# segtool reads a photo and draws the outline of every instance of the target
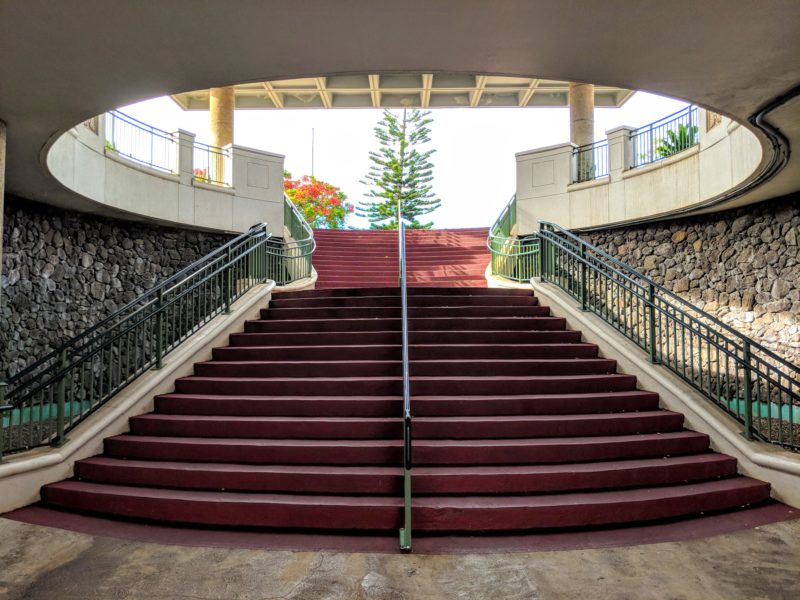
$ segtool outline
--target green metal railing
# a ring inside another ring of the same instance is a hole
[[[530,236],[520,239],[516,235],[513,228],[516,223],[516,195],[512,197],[491,229],[487,241],[487,246],[490,252],[490,265],[492,275],[503,277],[519,282],[526,282],[539,275],[539,246],[538,237]]]
[[[272,239],[265,224],[259,224],[179,272],[89,329],[0,384],[0,455],[44,445],[62,446],[69,431],[149,369],[161,367],[165,356],[216,316],[230,311],[232,304],[254,286],[272,280],[283,284],[311,274],[311,254],[314,248],[313,233],[307,228],[310,239],[287,242]]]
[[[284,285],[293,281],[310,277],[313,271],[312,256],[316,246],[313,231],[301,213],[288,197],[284,196],[284,230],[283,240],[272,242],[274,246],[274,253],[270,255],[271,260],[269,268],[270,278],[280,285]]]
[[[573,148],[571,163],[572,172],[570,180],[574,183],[585,182],[609,176],[608,143],[608,139]]]
[[[743,425],[743,434],[749,439],[756,438],[793,449],[800,449],[800,366],[789,362],[608,254],[555,224],[544,222],[539,226],[541,281],[553,283],[579,302],[582,309],[595,314],[611,325],[649,354],[651,361],[666,367]]]
[[[690,105],[657,121],[640,127],[631,133],[631,140],[633,148],[633,164],[630,168],[635,168],[662,160],[698,144],[698,107]]]

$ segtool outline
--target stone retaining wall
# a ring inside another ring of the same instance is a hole
[[[52,349],[62,341],[81,332],[177,271],[203,256],[226,241],[229,236],[176,229],[104,218],[82,213],[58,210],[7,195],[5,200],[0,308],[0,378],[9,376]]]
[[[651,225],[630,227],[584,234],[584,238],[649,276],[655,281],[791,361],[800,363],[800,194],[730,211]]]

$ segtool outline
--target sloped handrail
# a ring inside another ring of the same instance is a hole
[[[744,426],[743,434],[794,449],[800,448],[800,366],[792,363],[667,289],[633,268],[556,224],[541,221],[539,230],[541,280],[555,284],[580,302],[582,308],[601,317],[648,353],[652,362],[665,366]]]
[[[66,433],[149,369],[161,367],[164,356],[218,315],[229,311],[231,304],[255,285],[267,281],[269,274],[267,268],[270,236],[265,223],[257,225],[168,278],[136,299],[16,374],[0,387],[0,451],[17,451],[48,444],[59,446],[64,443]]]
[[[311,255],[315,248],[312,229],[302,223],[291,225],[306,233],[304,239],[287,241],[272,238],[265,223],[261,223],[199,259],[17,373],[6,382],[0,381],[0,459],[3,452],[18,451],[49,444],[59,446],[64,443],[66,433],[149,369],[161,367],[164,356],[218,315],[230,311],[231,304],[256,285],[271,280],[285,284],[311,275]]]

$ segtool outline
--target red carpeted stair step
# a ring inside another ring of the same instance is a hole
[[[195,375],[202,377],[257,378],[280,377],[376,377],[402,374],[402,363],[398,360],[371,360],[323,361],[273,361],[212,361],[195,364]],[[444,376],[461,375],[478,376],[503,375],[516,376],[600,374],[615,373],[617,361],[601,358],[581,359],[508,359],[500,360],[478,359],[438,360],[414,360],[410,362],[411,376]]]
[[[81,480],[102,483],[183,489],[337,494],[402,494],[402,471],[401,467],[355,466],[261,465],[157,461],[123,460],[105,457],[93,457],[76,463],[76,474]]]
[[[402,458],[402,441],[381,439],[365,440],[252,439],[202,438],[131,435],[127,434],[105,439],[105,455],[112,457],[157,460],[260,464],[315,464],[338,465],[399,465]]]
[[[736,459],[723,455],[708,453],[689,456],[551,465],[460,467],[421,467],[414,470],[414,487],[416,495],[447,494],[524,494],[639,487],[647,485],[663,485],[732,477],[736,475]],[[266,465],[127,460],[100,456],[76,462],[76,476],[83,481],[115,484],[184,489],[335,494],[377,494],[402,495],[402,471],[401,467],[351,466]]]
[[[399,344],[386,345],[314,346],[231,346],[214,349],[213,356],[214,361],[275,361],[288,362],[301,360],[320,361],[325,360],[337,362],[353,360],[401,360],[402,349]],[[410,360],[457,359],[468,359],[489,358],[498,359],[547,358],[552,359],[597,358],[597,345],[589,344],[497,344],[469,345],[463,344],[441,345],[410,345]]]
[[[537,298],[531,295],[517,296],[471,295],[458,296],[454,295],[417,295],[408,296],[408,306],[413,307],[430,306],[435,307],[462,306],[536,306],[540,303]],[[399,308],[401,304],[399,295],[380,296],[338,297],[330,297],[288,298],[281,294],[276,294],[269,302],[269,308],[354,307],[367,307],[390,306]]]
[[[299,394],[322,395],[402,395],[402,381],[401,377],[354,377],[238,378],[190,376],[176,380],[176,392],[191,394],[234,395],[290,395]],[[467,377],[463,376],[441,377],[415,376],[415,393],[422,395],[490,395],[500,389],[507,394],[556,393],[580,393],[635,390],[636,378],[628,375],[612,374],[593,375],[512,377],[496,376]]]
[[[330,319],[397,318],[400,314],[400,306],[396,307],[341,307],[277,308],[261,309],[261,320],[305,320]],[[411,306],[408,310],[408,318],[475,317],[526,317],[549,316],[550,312],[548,307],[534,305],[530,306],[468,306],[464,307],[442,306]]]
[[[763,501],[769,498],[769,484],[741,477],[699,483],[638,489],[525,496],[442,496],[418,498],[415,507],[415,530],[422,531],[519,531],[560,527],[595,526],[674,517],[734,508]],[[66,481],[45,487],[45,500],[52,505],[129,517],[198,525],[247,527],[395,530],[401,525],[402,499],[396,496],[351,496],[216,492],[120,486],[76,481]]]
[[[525,331],[538,330],[563,330],[565,326],[565,319],[561,317],[540,316],[527,318],[511,317],[456,317],[409,318],[409,329],[416,331],[440,331],[521,330]],[[338,331],[376,331],[397,330],[401,328],[400,317],[396,318],[369,318],[337,319],[263,320],[247,321],[244,329],[248,333],[292,332],[296,331],[311,332]]]
[[[401,343],[400,330],[395,331],[369,331],[317,332],[242,333],[231,335],[230,340],[233,346],[242,347],[272,345],[294,345],[305,346],[317,343],[321,345],[339,344],[343,345],[397,344]],[[481,344],[497,340],[499,336],[506,344],[518,344],[579,343],[582,335],[579,331],[556,330],[550,331],[415,331],[409,332],[409,343],[420,345],[440,344],[444,345],[457,344]]]
[[[267,464],[395,465],[399,465],[402,457],[402,439],[286,439],[173,437],[124,434],[105,440],[105,454],[113,457],[137,459]],[[683,455],[707,451],[709,441],[706,435],[688,431],[651,434],[523,439],[438,440],[418,439],[414,445],[414,460],[416,465],[470,465],[560,463]]]
[[[166,414],[231,415],[248,416],[337,416],[394,417],[401,413],[402,396],[239,396],[186,394],[172,393],[159,396],[155,399],[156,412]],[[649,411],[658,409],[658,395],[650,392],[634,390],[621,392],[580,394],[459,396],[413,396],[414,412],[418,417],[431,416],[529,415],[538,414],[587,414],[608,412]]]
[[[173,523],[238,527],[253,527],[350,530],[390,530],[398,527],[402,514],[402,498],[389,496],[333,496],[191,491],[100,484],[76,481],[65,481],[48,486],[43,490],[47,503],[57,507]]]
[[[415,507],[415,528],[420,531],[522,531],[534,529],[599,526],[679,517],[707,512],[738,508],[769,499],[770,484],[744,477],[661,487],[647,487],[639,489],[529,496],[443,496],[418,498]]]
[[[131,434],[149,436],[293,439],[395,439],[401,429],[401,419],[397,417],[320,417],[184,415],[147,414],[130,419]],[[414,432],[419,439],[489,439],[621,435],[675,431],[681,429],[683,422],[682,414],[663,411],[652,412],[575,415],[545,415],[430,417],[417,417]]]

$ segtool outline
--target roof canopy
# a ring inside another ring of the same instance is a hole
[[[362,74],[268,81],[234,85],[236,109],[365,108],[397,108],[406,107],[439,108],[470,107],[566,107],[569,82],[519,77],[459,74],[406,74]],[[608,86],[595,86],[595,104],[599,107],[621,107],[634,91]],[[171,96],[185,110],[209,110],[209,90],[200,90]]]

